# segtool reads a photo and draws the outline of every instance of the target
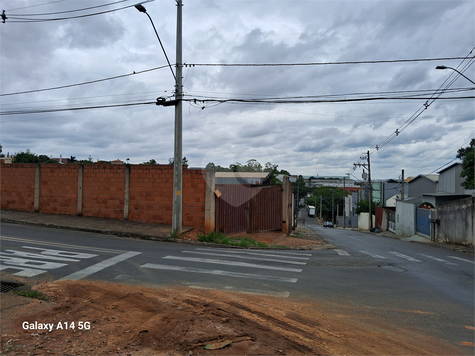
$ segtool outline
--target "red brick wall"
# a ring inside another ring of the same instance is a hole
[[[173,185],[173,165],[129,165],[130,169],[129,192],[129,220],[172,225]],[[124,219],[125,185],[126,165],[111,165],[85,164],[83,172],[83,193],[82,215],[96,217],[118,219]],[[40,192],[39,211],[45,213],[76,215],[78,202],[78,183],[79,165],[73,164],[40,164]],[[35,164],[1,164],[1,208],[8,209],[30,211],[34,211],[34,198]],[[206,170],[194,169],[189,170],[185,168],[183,172],[183,225],[194,227],[201,230],[204,228],[206,190]]]
[[[129,219],[134,221],[149,222],[172,225],[173,185],[173,165],[132,165],[130,168],[130,184],[129,207]]]
[[[41,164],[40,168],[40,191],[39,212],[46,213],[73,215],[77,215],[78,171],[79,165],[49,164]]]
[[[104,218],[123,219],[124,209],[125,177],[125,165],[88,164],[84,165],[83,180],[83,216],[88,216]]]
[[[183,208],[183,226],[192,226],[200,229],[204,229],[205,204],[206,196],[206,170],[197,169],[195,170],[183,170],[183,196],[182,200]]]
[[[35,176],[35,164],[2,164],[0,165],[1,187],[1,207],[6,209],[28,211],[34,211],[34,198]]]

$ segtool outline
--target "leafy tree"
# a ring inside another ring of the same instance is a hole
[[[461,185],[466,189],[475,189],[475,181],[474,177],[475,173],[474,161],[475,159],[474,155],[475,147],[475,138],[472,138],[469,146],[464,148],[460,148],[457,152],[457,158],[462,159],[462,166],[461,177],[465,178]]]
[[[151,160],[142,163],[140,164],[149,165],[154,165],[158,164],[155,159],[149,159]]]
[[[367,199],[360,199],[356,204],[356,208],[355,213],[358,214],[362,213],[363,212],[369,212],[369,200]],[[371,208],[373,216],[375,213],[375,209],[378,204],[377,202],[373,201],[372,204]]]
[[[39,163],[39,159],[37,155],[33,153],[27,152],[21,152],[16,154],[15,154],[12,160],[12,163]]]
[[[4,157],[4,154],[2,152],[2,146],[0,143],[0,157]]]
[[[58,162],[58,161],[51,159],[46,155],[40,155],[38,156],[39,162],[40,163],[57,164]]]
[[[76,163],[77,161],[76,157],[71,155],[69,159],[68,158],[68,163]]]
[[[326,219],[330,219],[334,217],[343,215],[344,203],[344,197],[350,194],[345,190],[334,187],[328,186],[323,186],[321,187],[315,187],[311,193],[310,197],[307,198],[307,205],[312,205],[316,207],[317,212],[321,211],[320,210],[320,196],[322,203],[322,218]]]
[[[188,166],[188,161],[186,157],[183,157],[182,160],[182,165],[186,166],[187,168]],[[169,162],[170,166],[172,164],[174,164],[174,158],[169,158]]]

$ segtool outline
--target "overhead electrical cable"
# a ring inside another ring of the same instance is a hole
[[[135,71],[131,73],[100,79],[85,82],[66,85],[55,87],[39,89],[30,90],[26,91],[12,93],[8,93],[0,94],[0,96],[7,96],[23,94],[38,92],[53,90],[61,89],[83,85],[96,83],[109,80],[121,78],[152,71],[168,67],[168,64],[163,66],[157,67],[140,71]]]
[[[11,16],[7,14],[5,14],[9,20],[8,23],[27,23],[46,22],[55,21],[68,20],[72,19],[89,17],[104,14],[113,12],[136,6],[135,5],[134,3],[133,5],[129,5],[122,7],[94,13],[74,16],[66,17],[53,18],[47,19],[48,18],[43,19],[33,18],[26,18]]]
[[[131,0],[121,0],[115,2],[84,8],[71,10],[55,12],[44,13],[34,14],[8,14],[10,19],[11,17],[12,16],[46,16],[60,14],[75,12],[83,11],[102,7],[109,6],[120,3],[129,1]],[[8,10],[11,11],[13,10]]]
[[[411,62],[438,61],[441,61],[466,59],[466,57],[443,57],[441,58],[433,58],[411,59],[382,60],[354,61],[328,62],[287,63],[196,63],[192,64],[186,63],[182,64],[186,67],[206,66],[217,67],[261,67],[284,66],[307,66],[330,65],[338,65],[361,64],[375,64],[388,63]]]
[[[22,9],[35,7],[47,5],[60,2],[67,1],[65,0],[55,0],[57,1],[53,1],[46,3],[39,4],[26,6],[18,8],[6,10],[9,11],[14,11]]]

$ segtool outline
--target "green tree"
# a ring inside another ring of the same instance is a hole
[[[358,214],[366,212],[366,213],[369,212],[369,200],[367,199],[360,199],[356,204],[356,208],[355,213]],[[375,209],[378,204],[377,202],[373,201],[372,204],[371,208],[373,216],[375,213]]]
[[[475,170],[474,163],[475,159],[474,155],[475,149],[475,138],[472,138],[469,146],[464,148],[460,148],[457,152],[457,158],[462,159],[462,166],[461,177],[465,178],[461,185],[466,189],[475,189],[475,178],[474,180]]]
[[[142,163],[140,164],[149,165],[154,165],[158,164],[155,159],[149,159],[151,160]]]
[[[12,160],[12,163],[38,163],[40,162],[38,157],[36,154],[28,152],[21,152],[16,154],[15,154]]]
[[[323,186],[321,187],[315,187],[311,193],[310,197],[307,198],[307,205],[311,205],[315,206],[319,215],[320,207],[320,200],[322,203],[322,219],[330,219],[334,217],[343,215],[344,203],[344,197],[350,194],[345,190],[334,187],[328,186]]]

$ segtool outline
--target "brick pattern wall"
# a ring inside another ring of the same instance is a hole
[[[125,165],[90,165],[84,165],[83,182],[83,216],[117,219],[123,219],[124,207],[125,177]]]
[[[172,225],[173,183],[173,165],[130,165],[129,198],[129,220]],[[124,219],[126,165],[95,165],[84,165],[82,191],[82,215],[103,218]],[[39,212],[74,215],[78,214],[78,185],[79,165],[72,164],[66,165],[40,164],[40,187]],[[1,208],[34,212],[35,164],[5,164],[0,165],[1,185]],[[203,229],[204,225],[206,190],[206,171],[199,169],[185,169],[183,171],[183,225]]]
[[[1,200],[1,207],[15,210],[30,211],[34,211],[35,170],[35,164],[1,164],[0,168]]]
[[[169,165],[130,165],[129,220],[171,225],[172,221],[173,189],[173,166]]]
[[[41,164],[40,169],[40,199],[39,204],[41,213],[48,213],[72,215],[76,215],[77,211],[78,174],[78,165]]]

